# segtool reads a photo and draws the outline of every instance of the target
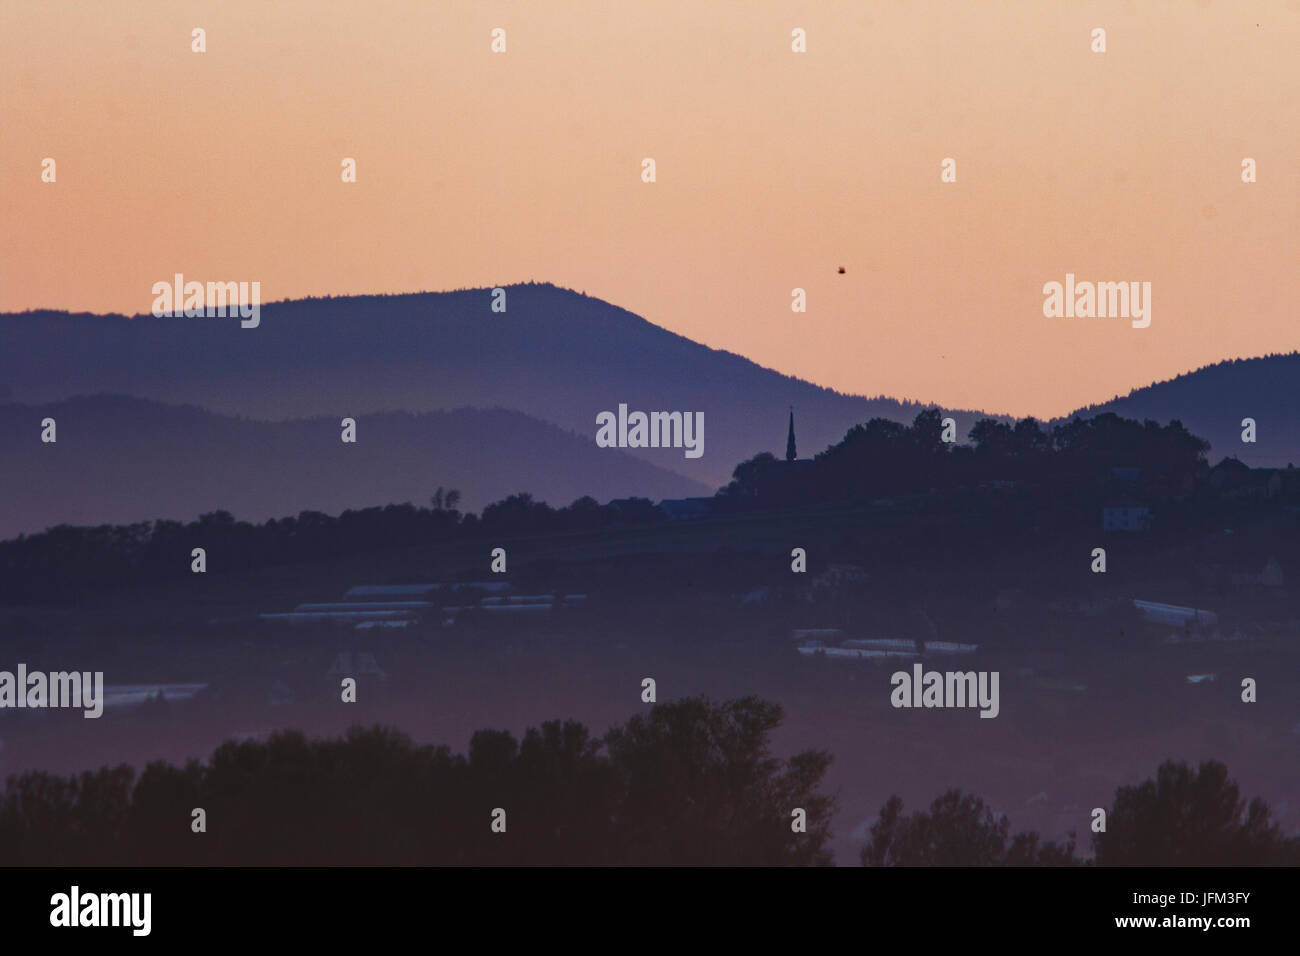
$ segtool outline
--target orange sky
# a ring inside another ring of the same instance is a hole
[[[1225,358],[1297,349],[1300,294],[1300,0],[1079,3],[981,2],[514,0],[107,2],[0,0],[0,308],[148,312],[152,284],[180,272],[193,279],[261,281],[263,301],[308,295],[431,290],[542,279],[597,295],[688,337],[834,388],[1045,417]],[[1138,331],[1123,319],[1044,319],[1042,285],[1069,272],[1083,280],[1152,282],[1152,326]],[[358,159],[358,183],[340,182],[342,157]],[[506,28],[508,53],[490,53],[490,29]],[[207,29],[208,53],[190,53],[192,27]],[[790,52],[790,30],[807,29],[808,53]],[[808,313],[791,313],[790,290],[807,289]],[[1256,158],[1259,182],[1241,183],[1241,159]],[[655,157],[659,181],[641,183],[640,160]],[[40,182],[41,159],[57,160],[58,183]],[[957,159],[957,183],[940,183],[940,161]],[[1106,28],[1108,52],[1091,53],[1089,33]]]

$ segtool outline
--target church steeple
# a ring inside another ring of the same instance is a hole
[[[786,452],[785,458],[787,462],[794,462],[797,458],[793,414],[793,406],[790,407],[789,427]]]

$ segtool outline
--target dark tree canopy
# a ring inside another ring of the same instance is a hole
[[[861,853],[862,864],[870,866],[946,866],[1069,865],[1078,863],[1073,836],[1067,843],[1040,842],[1037,833],[1026,832],[1010,837],[1008,817],[996,818],[980,798],[952,788],[937,798],[928,809],[904,816],[902,799],[893,795],[886,803],[870,832],[870,840]]]
[[[1106,479],[1113,468],[1138,468],[1148,489],[1173,486],[1189,477],[1206,474],[1208,443],[1188,432],[1176,419],[1163,427],[1154,421],[1136,422],[1107,412],[1090,419],[1077,418],[1048,430],[1033,417],[1010,423],[991,418],[980,419],[968,430],[969,445],[944,440],[944,418],[937,409],[921,411],[910,426],[879,417],[850,429],[841,441],[817,455],[811,463],[792,465],[764,452],[737,466],[731,483],[718,492],[725,505],[738,509],[869,500],[876,497],[974,485],[991,480],[1011,480],[1044,484],[1059,488],[1094,485]]]
[[[1300,863],[1300,838],[1288,838],[1272,818],[1268,805],[1258,798],[1245,802],[1223,763],[1209,760],[1194,770],[1185,763],[1161,763],[1154,780],[1118,789],[1103,832],[1092,834],[1095,865],[1148,866],[1218,866],[1295,865]],[[892,795],[871,828],[869,841],[861,853],[861,863],[872,866],[958,866],[1071,865],[1085,862],[1076,856],[1074,834],[1063,844],[1041,841],[1036,833],[1024,832],[1011,836],[1007,817],[996,818],[980,799],[953,789],[939,796],[927,810],[904,815],[902,799]]]
[[[694,697],[661,704],[597,740],[579,723],[550,721],[516,739],[505,731],[478,731],[465,755],[421,744],[390,728],[354,729],[341,739],[308,740],[299,732],[279,732],[266,741],[227,742],[204,764],[151,763],[141,774],[123,765],[66,778],[35,771],[8,779],[0,807],[0,865],[416,865],[827,864],[833,801],[817,792],[830,757],[810,750],[783,761],[770,755],[768,737],[783,717],[778,706],[751,697],[722,703]],[[211,833],[201,836],[191,833],[191,810],[203,807]],[[807,832],[794,833],[791,812],[798,807],[807,812]],[[491,831],[492,812],[505,810],[505,833]]]
[[[1108,815],[1106,832],[1093,835],[1094,853],[1098,865],[1221,866],[1300,864],[1300,839],[1286,837],[1272,817],[1268,805],[1258,797],[1246,802],[1223,762],[1205,761],[1195,769],[1184,763],[1167,762],[1160,765],[1155,778],[1134,786],[1119,787]]]

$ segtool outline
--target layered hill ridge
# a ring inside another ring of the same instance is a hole
[[[808,458],[843,438],[848,428],[877,416],[907,423],[927,404],[890,398],[847,395],[765,368],[734,353],[711,349],[599,299],[544,283],[506,286],[506,312],[493,312],[491,289],[397,295],[302,299],[264,305],[258,328],[242,329],[238,318],[98,315],[43,311],[0,315],[0,400],[39,404],[99,393],[119,393],[162,403],[197,405],[219,415],[249,417],[265,423],[319,417],[332,423],[398,410],[419,414],[463,406],[509,409],[594,440],[598,414],[625,404],[629,410],[704,412],[704,455],[688,459],[680,448],[626,448],[626,453],[691,481],[675,486],[663,475],[616,490],[604,478],[611,466],[601,458],[591,462],[592,478],[578,485],[582,466],[547,455],[542,462],[503,453],[461,483],[467,502],[492,500],[500,487],[554,497],[650,494],[662,482],[675,494],[704,493],[726,483],[737,463],[761,451],[784,454],[789,407],[794,406],[799,455]],[[1300,353],[1220,363],[1085,409],[1076,415],[1112,411],[1129,418],[1175,419],[1213,443],[1212,457],[1234,456],[1251,465],[1282,465],[1300,459]],[[955,418],[962,438],[984,411],[941,409]],[[449,484],[455,456],[443,456],[429,480]],[[1249,416],[1258,422],[1259,442],[1242,444],[1240,421]],[[549,468],[562,468],[572,479],[545,484]],[[511,479],[526,475],[536,479],[533,486]]]
[[[762,367],[734,353],[710,349],[598,299],[545,284],[506,286],[506,313],[493,313],[490,289],[403,295],[300,300],[263,305],[258,328],[242,329],[238,318],[184,318],[33,312],[0,316],[0,380],[19,402],[45,402],[101,392],[122,393],[169,403],[195,404],[218,413],[268,420],[318,416],[359,416],[394,408],[418,413],[464,405],[511,408],[594,439],[597,415],[625,403],[630,410],[704,412],[704,455],[687,460],[680,449],[627,449],[631,453],[714,488],[728,481],[736,463],[761,451],[784,451],[789,407],[794,404],[801,455],[810,455],[841,439],[850,426],[877,416],[909,421],[926,405],[846,395]],[[975,413],[956,412],[963,432]]]
[[[263,422],[220,415],[192,406],[176,406],[120,395],[96,395],[36,406],[0,404],[0,499],[10,506],[0,510],[0,540],[59,524],[99,525],[165,518],[188,521],[205,512],[227,510],[241,519],[259,521],[313,510],[336,515],[346,509],[407,502],[426,505],[437,486],[462,490],[462,509],[478,511],[486,504],[523,490],[559,506],[588,494],[602,501],[630,495],[657,499],[708,494],[712,489],[614,449],[599,449],[593,441],[511,410],[466,408],[419,414],[400,412],[377,413],[358,419],[355,444],[343,443],[339,417]],[[55,419],[57,442],[41,442],[41,421]]]

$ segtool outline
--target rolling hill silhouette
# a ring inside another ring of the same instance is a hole
[[[268,423],[217,415],[192,406],[174,406],[118,395],[96,395],[40,406],[0,404],[0,499],[12,505],[0,511],[0,539],[38,531],[57,523],[94,525],[164,518],[189,521],[205,511],[228,510],[240,519],[260,521],[313,509],[336,515],[346,509],[410,501],[425,506],[437,485],[462,490],[462,509],[477,511],[485,504],[523,490],[559,506],[587,494],[604,501],[622,496],[679,497],[711,493],[705,486],[514,411],[469,409],[420,414],[384,413],[358,417],[356,444],[342,443],[338,417]],[[40,422],[47,416],[57,421],[57,443],[42,444]]]
[[[462,406],[512,408],[594,439],[597,414],[626,402],[630,410],[703,411],[705,419],[704,456],[687,460],[680,449],[627,449],[630,453],[715,488],[727,482],[736,463],[762,451],[784,451],[789,405],[794,404],[800,451],[805,458],[840,440],[851,426],[876,416],[911,421],[923,404],[845,395],[761,367],[737,354],[710,349],[600,300],[545,284],[507,286],[507,312],[492,313],[490,290],[300,300],[262,306],[260,327],[242,330],[236,318],[164,318],[36,312],[0,315],[0,381],[22,402],[49,402],[80,395],[113,392],[266,420],[320,416],[334,419],[392,409],[419,412]],[[956,413],[963,437],[976,416]]]
[[[843,438],[848,428],[876,416],[909,423],[925,403],[847,395],[767,369],[737,355],[700,345],[604,301],[547,284],[506,286],[507,312],[494,314],[490,290],[296,300],[264,305],[259,328],[241,329],[238,318],[165,318],[37,312],[0,315],[0,398],[36,404],[107,391],[270,421],[320,416],[331,421],[396,409],[417,413],[464,406],[508,408],[594,439],[597,413],[627,404],[630,410],[702,411],[705,419],[704,456],[687,460],[680,449],[626,449],[628,453],[714,489],[728,481],[736,464],[760,451],[784,452],[788,407],[794,405],[800,455],[808,458]],[[1089,415],[1108,410],[1135,418],[1180,419],[1188,429],[1214,442],[1213,458],[1234,455],[1250,464],[1282,464],[1300,459],[1300,357],[1294,354],[1216,365],[1079,412]],[[1240,419],[1250,415],[1261,427],[1257,446],[1240,443]],[[488,487],[531,464],[500,459],[502,474],[480,475]],[[983,412],[943,409],[956,418],[962,439]],[[596,477],[579,493],[635,494],[635,486],[616,492]],[[474,501],[494,493],[465,485]]]

